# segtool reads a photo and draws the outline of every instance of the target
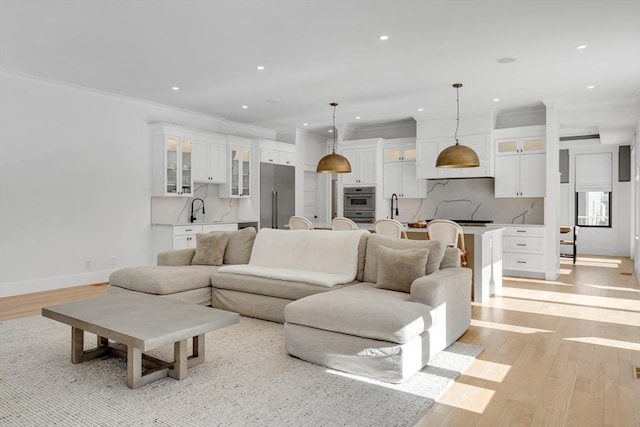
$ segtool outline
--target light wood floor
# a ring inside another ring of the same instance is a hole
[[[473,364],[439,400],[437,404],[418,422],[418,426],[492,427],[497,426],[595,426],[640,427],[640,379],[634,379],[633,366],[640,366],[640,288],[630,260],[625,258],[579,256],[576,267],[563,258],[561,274],[557,281],[511,278],[504,279],[504,295],[490,299],[486,304],[473,306],[472,325],[460,341],[484,346],[485,350]],[[0,299],[0,320],[38,314],[42,306],[105,295],[106,285],[87,286]]]

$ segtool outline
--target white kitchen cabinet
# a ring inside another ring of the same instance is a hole
[[[545,126],[528,126],[523,127],[498,129],[494,130],[495,156],[495,197],[502,198],[529,197],[544,197],[546,193],[546,177]]]
[[[173,249],[179,249],[196,248],[196,234],[202,233],[202,225],[191,225],[187,226],[173,226]]]
[[[296,156],[294,144],[289,144],[274,142],[268,146],[262,146],[270,141],[259,140],[260,148],[260,163],[269,163],[286,165],[295,166],[295,162]],[[274,148],[275,143],[284,148],[275,148]],[[285,150],[284,146],[291,146],[291,148],[287,147]]]
[[[436,168],[436,164],[437,158],[441,151],[456,143],[453,137],[437,138],[419,141],[417,144],[417,177],[431,179],[457,178],[488,177],[494,176],[493,147],[492,140],[489,133],[482,134],[459,136],[459,140],[460,144],[470,147],[476,152],[480,161],[480,166],[473,168]]]
[[[181,128],[160,124],[151,126],[153,150],[153,167],[152,192],[154,196],[192,196],[193,190],[192,161],[193,135]]]
[[[545,245],[544,226],[499,226],[504,227],[502,240],[503,260],[503,271],[507,271],[509,275],[521,275],[525,276],[536,275],[544,275],[545,271],[544,249]]]
[[[238,223],[208,224],[197,224],[173,226],[173,240],[172,249],[179,249],[196,248],[196,235],[200,233],[208,233],[214,231],[233,231],[238,229]]]
[[[383,198],[391,198],[392,194],[396,194],[400,198],[426,198],[426,180],[416,178],[416,163],[417,151],[414,145],[406,147],[401,147],[387,148],[383,150]]]
[[[377,152],[377,148],[349,148],[342,150],[342,154],[350,161],[352,172],[348,174],[341,174],[343,185],[377,185],[376,178]]]
[[[214,137],[209,140],[200,139],[193,142],[192,166],[193,172],[193,181],[198,182],[218,184],[227,182],[227,152],[226,139],[222,136]]]
[[[227,182],[220,187],[220,197],[225,198],[234,198],[249,197],[251,193],[251,150],[249,141],[242,138],[238,138],[234,137],[229,143],[227,154],[228,161]]]

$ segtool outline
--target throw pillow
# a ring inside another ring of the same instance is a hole
[[[367,240],[367,245],[363,279],[366,282],[377,283],[378,261],[378,248],[382,246],[395,249],[429,249],[429,255],[426,267],[426,274],[430,274],[438,270],[444,255],[445,247],[441,241],[433,240],[423,240],[397,239],[372,233]]]
[[[217,266],[222,265],[226,246],[228,239],[228,235],[221,233],[200,233],[196,235],[196,249],[195,254],[191,262],[192,265],[212,265]]]
[[[236,231],[224,232],[228,235],[228,240],[224,255],[224,265],[241,264],[248,264],[250,259],[253,244],[257,233],[255,227],[249,227]]]
[[[426,266],[429,253],[429,249],[394,249],[383,246],[378,247],[378,276],[376,286],[377,288],[386,289],[408,293],[414,280],[425,275]]]

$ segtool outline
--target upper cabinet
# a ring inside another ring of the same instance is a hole
[[[244,138],[236,137],[229,137],[227,154],[228,162],[228,174],[227,183],[221,186],[220,193],[220,197],[227,197],[231,198],[242,197],[249,197],[251,194],[250,188],[251,180],[251,154],[250,141]]]
[[[401,198],[426,198],[426,180],[416,178],[416,166],[417,150],[414,143],[407,145],[390,147],[383,149],[383,198],[390,198],[394,194]]]
[[[225,183],[227,180],[227,152],[226,137],[222,135],[212,135],[208,137],[200,137],[193,142],[192,157],[193,181],[205,183]]]
[[[194,134],[180,128],[162,124],[152,125],[153,164],[152,195],[157,196],[192,196],[193,189],[192,161]]]
[[[376,181],[377,147],[363,147],[361,148],[346,148],[342,150],[342,154],[348,159],[351,165],[352,172],[347,174],[341,174],[342,182],[343,185],[371,185],[375,186],[377,183]]]
[[[526,127],[501,129],[493,131],[496,151],[495,166],[495,197],[501,198],[534,197],[544,197],[546,192],[546,165],[545,142],[545,126],[530,126]]]
[[[292,166],[296,166],[296,145],[281,142],[262,139],[258,139],[258,144],[260,152],[260,163],[271,163]]]
[[[489,133],[459,136],[459,143],[473,149],[479,157],[480,163],[480,167],[470,168],[436,168],[436,163],[439,153],[455,143],[454,137],[438,138],[418,141],[417,146],[417,177],[430,179],[451,178],[489,177],[494,176],[493,149],[493,143]]]

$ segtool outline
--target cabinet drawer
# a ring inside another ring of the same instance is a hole
[[[503,236],[518,236],[523,237],[521,236],[544,237],[544,227],[505,227],[503,232]]]
[[[536,253],[543,254],[543,247],[544,239],[537,237],[508,236],[507,236],[503,236],[503,252],[530,253]]]
[[[174,236],[185,235],[192,235],[198,233],[202,233],[202,225],[191,225],[187,226],[174,226],[173,229],[173,234]]]
[[[534,271],[543,272],[544,255],[509,253],[503,253],[503,269],[507,270],[526,271]]]
[[[202,226],[203,233],[208,233],[214,231],[234,231],[238,229],[238,227],[237,223],[233,224],[206,224]]]

